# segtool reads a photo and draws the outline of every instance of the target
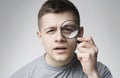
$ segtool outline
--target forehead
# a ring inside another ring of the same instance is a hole
[[[59,26],[65,21],[70,20],[74,20],[74,17],[72,13],[70,12],[65,12],[61,13],[56,13],[58,14],[54,13],[50,13],[46,14],[43,16],[42,17],[40,21],[41,21],[41,24],[42,28],[41,26],[42,29],[52,26]]]

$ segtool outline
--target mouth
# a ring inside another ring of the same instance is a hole
[[[67,51],[67,48],[62,46],[57,46],[59,47],[55,47],[54,49],[58,54],[62,54],[65,53],[66,49]]]
[[[64,50],[68,48],[65,47],[58,47],[54,48],[54,50]]]

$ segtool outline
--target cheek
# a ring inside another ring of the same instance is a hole
[[[77,45],[77,41],[76,40],[73,40],[69,41],[69,48],[74,51],[76,49]]]
[[[46,50],[51,49],[49,48],[53,46],[51,44],[53,43],[52,38],[47,37],[43,37],[42,40],[43,45]]]

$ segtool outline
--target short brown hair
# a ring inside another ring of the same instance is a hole
[[[48,13],[60,13],[68,11],[68,12],[72,12],[75,17],[75,19],[79,26],[80,24],[80,16],[78,11],[76,7],[75,7],[73,3],[68,0],[47,0],[42,6],[38,14],[38,27],[40,31],[41,26],[40,28],[41,23],[40,25],[40,20],[42,16]]]

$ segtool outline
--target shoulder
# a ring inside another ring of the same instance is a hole
[[[97,62],[97,67],[98,71],[102,78],[113,78],[111,73],[108,67],[102,63],[101,62]]]
[[[40,64],[41,61],[44,56],[43,54],[42,56],[41,56],[28,64],[23,67],[14,73],[10,78],[31,78],[29,77],[33,74],[32,73],[35,69],[38,64]]]

